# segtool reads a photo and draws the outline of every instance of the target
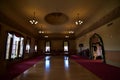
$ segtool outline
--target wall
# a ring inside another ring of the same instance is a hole
[[[110,51],[106,51],[106,60],[107,64],[111,64],[115,66],[120,67],[120,51],[112,51],[108,50]]]
[[[58,53],[62,54],[64,49],[63,47],[63,43],[64,41],[68,41],[69,45],[69,49],[70,53],[69,51],[70,54],[75,54],[76,52],[76,45],[75,40],[69,39],[65,40],[67,39],[39,39],[38,46],[39,44],[38,48],[39,46],[38,50],[39,48],[39,53],[44,53],[45,49],[45,43],[46,41],[50,41],[51,43],[51,53],[54,54],[58,54],[56,53],[60,54]]]
[[[116,8],[120,6],[120,1],[118,0],[110,0],[108,1],[106,0],[107,3],[106,5],[105,3],[101,4],[101,6],[95,11],[97,12],[92,13],[94,14],[90,16],[92,17],[88,18],[89,21],[86,21],[84,25],[82,25],[82,28],[81,26],[78,30],[77,28],[76,34],[77,36],[80,32],[78,31],[82,31],[86,29],[90,26],[94,24],[94,23],[98,21],[106,15]],[[104,1],[105,1],[105,0],[104,0]]]
[[[51,40],[51,50],[53,51],[62,52],[63,50],[63,40]]]
[[[117,57],[120,57],[120,34],[119,36],[120,32],[120,18],[118,18],[108,23],[93,31],[88,33],[85,35],[81,37],[76,39],[78,53],[79,51],[79,45],[78,47],[79,43],[83,43],[85,45],[84,48],[89,48],[89,38],[95,33],[99,34],[102,38],[103,40],[105,50],[106,62],[108,64],[109,64],[120,67],[120,58]]]
[[[76,54],[77,50],[76,48],[76,44],[75,40],[69,40],[69,48],[70,54]]]
[[[6,61],[5,58],[6,48],[7,34],[9,31],[14,31],[22,35],[23,35],[24,39],[24,50],[25,50],[26,37],[28,37],[28,35],[31,39],[31,50],[29,54],[26,54],[25,51],[24,52],[23,51],[24,55],[23,59],[29,58],[33,56],[34,56],[34,44],[35,38],[34,37],[27,34],[23,33],[16,29],[12,28],[12,26],[9,26],[3,23],[0,23],[0,74],[1,74],[5,73],[6,69],[6,66],[9,64],[14,62],[15,61],[17,60],[10,61]],[[19,61],[18,59],[17,61]]]
[[[83,44],[83,46],[82,50],[90,48],[89,47],[89,39],[91,35],[85,35],[81,37],[76,39],[76,42],[77,46],[76,44],[77,52],[78,54],[80,51],[79,44]]]
[[[43,54],[45,50],[45,40],[43,40],[39,39],[38,42],[38,54],[44,55]]]

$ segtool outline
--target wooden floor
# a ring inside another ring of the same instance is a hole
[[[100,80],[100,78],[99,78],[95,75],[80,65],[74,61],[69,58],[70,57],[64,56],[46,56],[43,60],[39,62],[30,68],[14,79],[15,80]]]

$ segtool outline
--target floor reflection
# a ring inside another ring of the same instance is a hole
[[[45,70],[48,71],[50,70],[50,56],[46,56],[45,59]]]
[[[69,57],[68,56],[64,56],[64,64],[65,70],[68,70],[69,68]]]
[[[68,56],[46,56],[43,60],[39,62],[35,65],[31,67],[31,68],[27,70],[23,73],[19,75],[19,76],[12,80],[100,80],[97,76],[93,74],[82,66],[75,62],[76,61],[70,60],[72,59]]]

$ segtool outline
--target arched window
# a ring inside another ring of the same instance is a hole
[[[45,48],[45,52],[48,52],[49,54],[50,50],[50,41],[46,41]]]
[[[35,52],[37,52],[37,45],[35,45]]]
[[[70,53],[68,53],[69,51],[69,45],[68,41],[64,41],[64,53],[65,55]]]
[[[9,32],[7,38],[6,51],[6,55],[5,59],[13,59],[18,58],[23,56],[23,52],[24,38],[23,37],[15,32]]]
[[[26,53],[30,53],[30,44],[31,42],[30,38],[27,37],[26,48]]]
[[[37,47],[38,42],[39,41],[35,40],[35,47],[34,45],[35,52],[37,52],[38,46]]]
[[[64,51],[67,52],[68,52],[68,41],[65,41],[64,44]]]

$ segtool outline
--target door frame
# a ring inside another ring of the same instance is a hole
[[[106,63],[105,56],[104,44],[102,38],[99,34],[95,33],[90,37],[89,41],[90,53],[89,57],[91,58],[89,59],[93,59],[94,55],[93,57],[93,46],[97,44],[99,44],[101,46],[102,52],[102,59],[104,63]],[[98,40],[95,41],[96,38]],[[94,40],[95,42],[92,41]]]

